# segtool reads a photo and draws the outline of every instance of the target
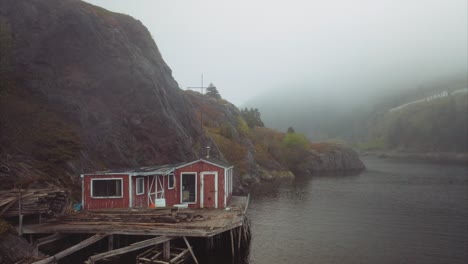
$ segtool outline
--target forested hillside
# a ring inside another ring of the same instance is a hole
[[[449,152],[468,152],[468,94],[466,90],[468,86],[467,74],[459,74],[447,78],[434,80],[422,85],[405,88],[388,88],[376,86],[375,90],[382,89],[381,95],[374,95],[363,94],[340,98],[339,95],[329,93],[321,98],[307,97],[292,88],[288,94],[283,96],[275,95],[265,96],[271,100],[257,98],[249,103],[257,105],[264,116],[265,123],[269,126],[276,128],[293,126],[299,131],[306,134],[311,140],[340,141],[345,141],[361,149],[397,150],[414,151]],[[276,100],[281,97],[281,102]]]

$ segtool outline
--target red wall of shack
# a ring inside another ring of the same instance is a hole
[[[83,209],[86,210],[98,209],[109,208],[129,208],[129,203],[128,174],[114,174],[112,175],[83,175]],[[91,198],[91,179],[122,179],[123,183],[122,190],[122,198]]]
[[[166,190],[168,191],[172,191],[170,197],[166,195],[166,202],[168,206],[172,206],[181,203],[181,173],[195,173],[196,175],[197,186],[196,195],[196,202],[188,204],[189,208],[200,208],[201,190],[201,172],[217,172],[218,176],[218,208],[224,208],[224,169],[210,164],[202,161],[180,168],[175,171],[175,176],[176,182],[174,190]]]
[[[84,175],[83,180],[83,210],[110,208],[128,208],[130,203],[129,196],[129,175],[125,174],[115,174],[111,175]],[[172,207],[177,204],[181,204],[181,173],[196,173],[196,202],[188,204],[189,208],[200,208],[201,191],[201,172],[217,172],[218,178],[218,208],[224,208],[225,182],[225,176],[224,178],[225,169],[202,161],[176,169],[174,173],[175,179],[174,188],[169,189],[168,182],[168,176],[164,176],[164,184],[166,204],[167,207]],[[123,179],[123,187],[122,191],[123,197],[119,198],[91,198],[91,180],[92,178]],[[132,181],[133,207],[145,207],[149,206],[148,197],[148,192],[154,192],[155,186],[150,187],[153,176],[137,176],[132,178]],[[137,178],[144,178],[144,194],[136,195],[136,184]],[[226,200],[226,204],[230,204],[231,198],[230,194]],[[210,180],[214,180],[214,177],[209,177]]]

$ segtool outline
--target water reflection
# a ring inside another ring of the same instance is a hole
[[[366,158],[367,171],[360,174],[324,174],[311,177],[297,177],[294,181],[270,183],[263,187],[254,189],[251,206],[248,213],[252,223],[252,241],[249,258],[249,263],[467,263],[468,229],[468,180],[466,167],[437,165],[424,163],[414,163]],[[235,263],[247,263],[245,260]]]

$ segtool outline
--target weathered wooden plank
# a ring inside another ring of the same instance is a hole
[[[231,228],[230,232],[231,244],[231,252],[233,257],[235,256],[234,245],[233,231]]]
[[[106,234],[97,234],[83,241],[82,241],[78,244],[62,251],[58,253],[53,256],[40,261],[35,262],[32,264],[46,264],[54,262],[67,256],[77,251],[94,243],[102,239],[108,235]]]
[[[164,236],[154,238],[138,242],[125,247],[106,252],[94,255],[90,257],[86,263],[90,264],[95,262],[106,258],[123,254],[137,250],[147,247],[163,243],[169,241],[173,239],[172,237]]]
[[[198,264],[198,261],[193,251],[192,250],[191,246],[188,241],[186,237],[184,235],[183,239],[187,246],[189,251],[190,252],[195,263]]]
[[[163,243],[163,260],[167,261],[170,260],[170,241],[167,241]]]
[[[37,256],[39,252],[39,247],[42,245],[50,243],[65,237],[68,235],[56,233],[52,235],[47,237],[37,239],[33,244],[34,250],[34,255]]]
[[[182,258],[188,253],[189,253],[189,249],[186,249],[180,253],[170,260],[170,263],[175,263]]]

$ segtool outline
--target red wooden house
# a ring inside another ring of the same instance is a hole
[[[81,175],[82,183],[82,205],[84,210],[108,208],[158,207],[171,207],[176,206],[194,208],[222,208],[229,207],[231,201],[233,186],[233,167],[225,162],[211,158],[197,160],[192,162],[167,165],[150,166],[127,170],[104,171]]]

